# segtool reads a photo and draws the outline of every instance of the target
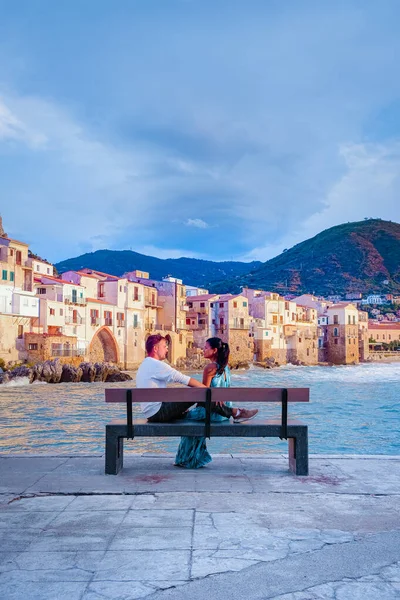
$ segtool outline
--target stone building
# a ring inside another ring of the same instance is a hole
[[[326,313],[328,318],[328,322],[326,336],[327,343],[326,348],[326,361],[336,364],[355,364],[359,362],[359,336],[358,332],[359,328],[358,323],[359,316],[357,307],[350,303],[338,303],[328,307]]]
[[[28,254],[28,245],[7,236],[0,221],[0,356],[6,363],[26,360],[27,356],[24,341],[25,332],[34,332],[38,330],[39,302],[33,291],[33,269]]]

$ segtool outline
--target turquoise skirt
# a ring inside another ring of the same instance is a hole
[[[182,437],[178,448],[175,460],[175,465],[181,467],[191,469],[195,469],[203,467],[212,461],[212,458],[207,449],[205,437],[190,437],[186,436]],[[202,407],[197,407],[187,413],[186,420],[205,421],[205,409]],[[229,419],[216,413],[211,413],[211,422],[221,422]],[[232,406],[232,403],[228,402],[227,401],[226,406]]]

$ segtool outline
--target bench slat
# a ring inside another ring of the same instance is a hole
[[[153,402],[189,402],[194,403],[201,402],[205,402],[206,396],[206,388],[186,388],[166,388],[162,389],[156,388],[145,389],[139,388],[132,388],[132,400],[134,403]],[[282,388],[212,388],[212,402],[220,402],[231,401],[236,403],[253,402],[281,402],[282,398]],[[105,401],[116,403],[126,402],[126,393],[129,388],[109,388],[105,390]],[[288,388],[288,402],[309,402],[309,388]]]

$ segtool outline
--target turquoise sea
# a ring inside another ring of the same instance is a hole
[[[271,370],[255,368],[233,372],[232,385],[240,387],[310,387],[311,404],[289,405],[289,415],[302,419],[309,425],[310,453],[339,454],[378,454],[391,455],[400,454],[400,363],[380,364],[370,363],[355,366],[337,367],[302,367],[286,366]],[[0,386],[0,454],[33,454],[104,453],[104,424],[110,420],[124,415],[123,406],[106,405],[104,401],[104,387],[129,387],[130,382],[123,384],[28,384],[24,379],[13,385]],[[216,453],[248,453],[281,452],[286,450],[287,444],[278,440],[222,438],[208,441],[210,451]],[[125,444],[127,451],[142,452],[175,452],[178,439],[140,439]],[[279,416],[279,407],[275,405],[260,405],[260,413],[262,417]],[[200,379],[200,374],[193,375]]]

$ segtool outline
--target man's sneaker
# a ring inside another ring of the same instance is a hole
[[[249,420],[254,418],[258,412],[258,409],[238,409],[238,411],[236,415],[233,419],[234,424],[235,423],[240,423],[240,422]]]

